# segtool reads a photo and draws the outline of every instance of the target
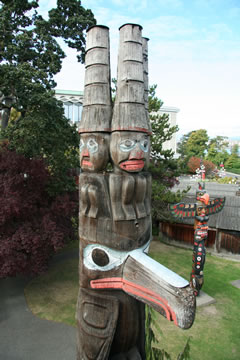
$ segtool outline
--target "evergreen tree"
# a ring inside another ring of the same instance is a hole
[[[177,177],[179,173],[177,162],[173,157],[175,153],[171,150],[164,150],[163,147],[164,142],[171,139],[172,135],[178,130],[178,126],[171,126],[169,122],[169,116],[166,114],[160,115],[158,112],[163,104],[163,103],[156,95],[156,89],[157,85],[150,86],[149,95],[149,107],[150,119],[152,127],[151,150],[150,172],[152,173],[152,209],[153,223],[156,225],[159,221],[170,220],[171,217],[168,211],[168,204],[180,201],[184,193],[177,192],[177,193],[171,191],[171,188],[178,182]]]

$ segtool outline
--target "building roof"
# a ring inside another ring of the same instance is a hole
[[[209,216],[208,226],[211,228],[240,232],[240,196],[237,196],[236,193],[239,187],[238,185],[230,184],[219,184],[214,182],[206,183],[205,188],[209,195],[211,200],[217,197],[225,197],[226,199],[224,207],[222,211],[217,214]],[[183,199],[183,202],[188,203],[195,203],[196,201],[195,196],[196,190],[198,187],[198,183],[191,181],[181,181],[179,185],[174,187],[173,191],[181,190],[186,189],[189,184],[191,187],[191,189]],[[193,225],[195,219],[183,219],[182,223]]]
[[[83,91],[65,90],[60,90],[56,89],[55,92],[55,96],[56,98],[64,103],[70,102],[71,103],[82,103],[83,99]]]
[[[83,96],[83,91],[68,90],[64,90],[56,89],[55,91],[56,95],[76,95]]]
[[[179,108],[171,106],[162,106],[159,111],[164,113],[165,112],[167,113],[172,112],[177,113],[181,110]]]

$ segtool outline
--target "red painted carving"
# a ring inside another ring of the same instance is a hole
[[[152,306],[170,321],[182,328],[189,328],[193,323],[195,312],[195,298],[188,282],[149,258],[146,254],[151,238],[151,176],[147,171],[150,153],[150,141],[151,127],[148,115],[147,42],[142,37],[142,29],[139,25],[127,24],[120,28],[120,44],[118,66],[117,90],[113,110],[110,89],[109,36],[108,28],[96,25],[87,32],[85,82],[83,112],[80,127],[80,164],[82,171],[79,178],[79,194],[80,198],[79,219],[80,252],[79,275],[79,292],[77,310],[77,325],[78,331],[77,360],[100,360],[115,359],[144,360],[146,356],[145,351],[145,320],[144,303]],[[108,171],[108,166],[111,162],[114,171]]]

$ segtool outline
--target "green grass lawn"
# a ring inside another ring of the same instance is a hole
[[[157,314],[157,321],[162,331],[157,335],[160,347],[172,355],[172,359],[177,359],[177,354],[182,351],[187,339],[191,336],[190,351],[192,360],[240,360],[240,291],[229,283],[234,280],[240,279],[240,262],[226,260],[207,254],[205,269],[205,281],[203,291],[216,299],[216,303],[208,306],[198,308],[194,324],[190,330],[181,330]],[[47,273],[36,278],[29,283],[25,290],[27,302],[33,313],[45,319],[67,323],[75,326],[75,311],[78,289],[78,260],[74,259],[56,264]],[[191,269],[191,251],[166,245],[159,241],[152,243],[150,254],[155,259],[182,276],[188,279]]]

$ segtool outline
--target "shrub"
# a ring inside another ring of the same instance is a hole
[[[46,270],[50,258],[58,249],[62,248],[67,241],[74,238],[74,229],[72,225],[72,217],[77,215],[78,202],[77,199],[77,192],[67,193],[51,198],[46,189],[51,178],[43,160],[44,159],[28,159],[14,151],[10,151],[6,144],[0,146],[0,199],[1,203],[0,212],[0,277],[14,276],[19,273],[37,274]]]
[[[190,173],[195,173],[198,168],[200,168],[200,165],[201,159],[197,157],[192,156],[189,160],[187,165]],[[203,160],[203,163],[205,167],[205,172],[206,176],[212,173],[213,171],[216,167],[216,165],[210,161],[206,160]]]

